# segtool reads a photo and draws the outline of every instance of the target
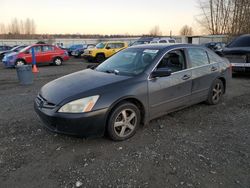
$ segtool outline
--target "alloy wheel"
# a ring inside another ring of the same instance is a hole
[[[218,83],[214,86],[213,91],[212,100],[216,103],[219,101],[223,93],[223,91],[222,87],[220,83]]]
[[[22,61],[17,61],[16,64],[18,66],[19,66],[26,64]]]
[[[119,113],[115,119],[114,126],[115,133],[120,137],[126,137],[133,133],[133,132],[136,127],[137,121],[137,117],[135,111],[131,109],[124,109]]]
[[[58,58],[56,59],[55,60],[55,64],[58,66],[62,64],[62,60]]]

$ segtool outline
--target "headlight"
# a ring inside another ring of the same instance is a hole
[[[58,112],[67,113],[79,113],[90,112],[96,103],[99,97],[99,95],[95,95],[97,96],[93,96],[80,99],[70,102],[61,107]]]

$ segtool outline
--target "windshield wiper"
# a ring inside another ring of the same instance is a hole
[[[111,73],[117,75],[119,74],[119,71],[115,69],[113,70],[108,70],[104,71],[107,73]]]

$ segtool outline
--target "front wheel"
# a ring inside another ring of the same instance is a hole
[[[139,126],[141,118],[140,113],[140,112],[137,106],[131,103],[127,102],[125,102],[116,107],[112,112],[109,119],[107,127],[107,131],[111,139],[116,141],[120,141],[125,140],[131,137],[135,134],[137,129]]]
[[[53,63],[57,66],[63,65],[62,64],[62,59],[57,57],[57,58],[54,59]]]
[[[97,53],[96,58],[97,63],[101,63],[105,60],[105,56],[102,54],[98,54]]]
[[[217,79],[213,82],[211,89],[210,87],[210,89],[208,98],[207,103],[211,105],[215,105],[218,104],[221,100],[224,93],[224,89],[225,89],[223,84],[221,80]]]

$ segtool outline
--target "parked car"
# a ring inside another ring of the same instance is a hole
[[[221,56],[222,54],[222,52],[226,45],[226,43],[220,42],[211,42],[207,43],[203,44],[203,45],[212,50],[217,54]]]
[[[0,45],[0,53],[6,51],[10,50],[12,47],[10,46],[4,45]]]
[[[87,137],[92,136],[102,136],[106,131],[113,140],[124,140],[134,135],[140,124],[146,124],[151,120],[173,111],[204,101],[212,105],[218,104],[221,100],[223,95],[226,91],[227,85],[231,77],[230,63],[225,59],[223,59],[207,48],[194,45],[183,44],[175,45],[144,45],[131,47],[121,51],[108,59],[94,69],[88,69],[68,75],[53,81],[43,86],[35,100],[35,109],[47,128],[55,132]]]
[[[75,50],[83,48],[84,44],[73,44],[75,45],[71,45],[68,49],[67,47],[67,51],[70,57],[71,55],[72,57],[72,52]]]
[[[108,58],[121,50],[122,50],[128,47],[128,44],[125,42],[115,42],[111,41],[113,42],[102,42],[96,45],[96,47],[92,49],[86,49],[83,55],[84,58],[90,61],[97,61],[95,62],[100,63],[102,62],[107,58]]]
[[[93,44],[87,44],[83,45],[83,46],[84,47],[76,49],[71,52],[72,56],[73,56],[77,58],[81,57],[84,53],[85,50],[87,49],[91,49],[95,47],[95,45]]]
[[[4,51],[0,53],[0,61],[3,61],[1,60],[5,57],[4,56],[13,52],[18,52],[22,50],[24,48],[28,46],[26,45],[19,45],[21,46],[16,46],[10,49],[11,50]]]
[[[39,63],[48,63],[53,64],[58,66],[63,64],[61,63],[69,59],[68,52],[57,47],[52,45],[40,44],[35,44],[22,49],[21,51],[17,52],[15,52],[5,55],[3,59],[3,62],[6,67],[13,67],[16,65],[31,64],[32,62],[32,48],[34,48],[35,52],[36,62]]]
[[[224,57],[228,58],[228,59],[231,63],[233,72],[249,72],[250,70],[250,35],[243,35],[239,37],[238,37],[235,39],[230,43],[226,47],[223,51],[222,53]]]
[[[144,44],[157,43],[176,43],[176,40],[172,38],[168,37],[143,37],[139,39],[132,44],[132,46],[140,45]]]

